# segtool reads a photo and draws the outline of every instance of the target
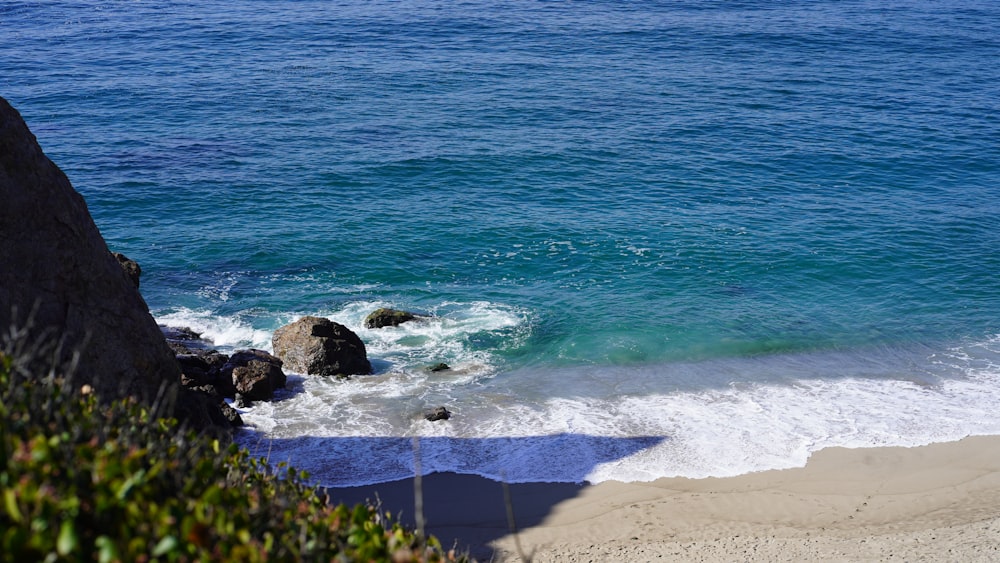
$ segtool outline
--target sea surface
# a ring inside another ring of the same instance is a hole
[[[276,401],[245,409],[240,442],[274,462],[289,461],[326,485],[360,485],[438,471],[469,473],[515,482],[645,481],[667,476],[724,476],[800,465],[823,447],[909,446],[1000,432],[1000,4],[993,0],[619,1],[540,1],[6,0],[0,4],[0,94],[20,110],[45,150],[81,192],[110,247],[139,261],[143,270],[141,290],[158,322],[201,330],[222,351],[253,347],[270,350],[273,330],[304,315],[322,315],[351,327],[363,340],[377,373],[344,381],[294,374]],[[363,328],[364,316],[385,306],[425,313],[432,319],[377,331]],[[430,423],[421,414],[440,405],[454,412],[451,421]],[[453,369],[430,372],[441,361]]]

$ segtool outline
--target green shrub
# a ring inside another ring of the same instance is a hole
[[[246,450],[180,429],[176,420],[153,416],[149,408],[130,400],[101,403],[86,386],[76,389],[65,374],[54,368],[44,370],[8,351],[0,354],[0,559],[19,561],[220,561],[455,561],[457,556],[444,550],[433,536],[425,540],[395,523],[372,506],[333,506],[318,487],[307,485],[307,476],[284,464],[271,468],[265,459],[252,459]]]

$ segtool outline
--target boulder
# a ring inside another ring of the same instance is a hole
[[[18,112],[5,100],[0,97],[0,330],[7,331],[12,327],[25,328],[27,339],[59,339],[60,361],[67,362],[75,353],[79,353],[76,374],[78,388],[87,383],[104,400],[127,396],[151,404],[165,387],[168,396],[174,396],[179,387],[180,369],[136,286],[107,247],[81,195],[74,190],[65,174],[47,158]]]
[[[370,374],[372,370],[364,344],[356,334],[343,325],[324,318],[308,316],[275,331],[272,340],[274,352],[284,363],[287,369],[295,372],[327,376],[347,376],[357,374]]]
[[[421,316],[411,312],[387,308],[380,308],[370,314],[365,318],[364,323],[365,327],[370,329],[391,326],[397,326],[401,324],[421,317]]]
[[[224,397],[234,397],[239,392],[246,401],[271,401],[274,391],[285,387],[287,379],[282,369],[283,362],[278,358],[262,350],[250,349],[235,352],[221,369],[218,381],[217,388]]]

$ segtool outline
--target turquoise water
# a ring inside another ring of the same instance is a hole
[[[6,2],[0,9],[0,93],[20,110],[46,150],[84,196],[110,247],[141,262],[142,292],[159,321],[201,329],[222,348],[269,347],[272,330],[306,313],[328,316],[360,332],[378,373],[343,384],[296,376],[284,400],[243,413],[256,429],[242,439],[289,458],[329,484],[355,484],[405,476],[413,471],[410,436],[425,437],[423,470],[462,471],[515,480],[642,480],[668,475],[721,475],[797,464],[823,446],[906,445],[1000,431],[995,409],[1000,402],[1000,218],[1000,5],[983,1],[918,2],[576,2],[146,2]],[[360,320],[379,305],[435,314],[431,323],[380,331],[364,330]],[[419,412],[444,403],[458,415],[444,426],[424,422]],[[342,469],[341,452],[371,447],[363,471]],[[429,375],[423,368],[441,360],[454,367],[447,375]]]

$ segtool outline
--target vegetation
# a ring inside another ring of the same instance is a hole
[[[434,537],[426,539],[405,529],[372,506],[333,506],[318,487],[307,485],[307,475],[283,464],[273,468],[263,459],[252,459],[246,450],[180,429],[176,420],[154,416],[157,409],[126,400],[102,404],[86,386],[74,386],[67,369],[44,365],[45,353],[6,350],[0,357],[0,559],[19,561],[288,561],[452,561],[462,558],[444,550]]]

